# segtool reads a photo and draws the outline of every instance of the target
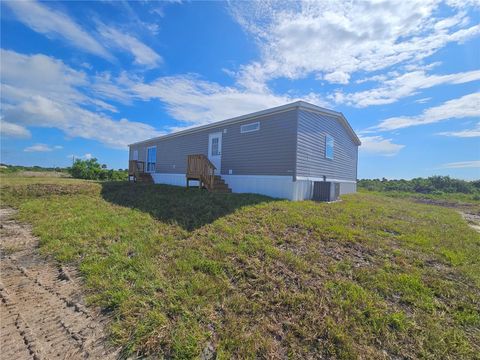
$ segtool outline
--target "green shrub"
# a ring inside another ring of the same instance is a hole
[[[90,180],[105,180],[114,181],[127,180],[128,174],[126,170],[111,170],[106,169],[106,165],[101,165],[96,158],[91,158],[93,159],[83,160],[77,159],[71,168],[69,168],[69,172],[74,178]]]

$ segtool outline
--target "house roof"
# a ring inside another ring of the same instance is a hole
[[[188,134],[224,125],[229,125],[246,120],[295,109],[300,109],[315,112],[326,115],[332,116],[338,119],[343,126],[357,145],[361,145],[361,141],[355,133],[350,125],[342,113],[320,107],[304,101],[297,101],[295,102],[272,108],[232,118],[200,126],[190,128],[169,134],[129,144],[129,146],[150,142],[156,140],[161,140],[171,138]]]

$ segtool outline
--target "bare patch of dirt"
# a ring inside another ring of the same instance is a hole
[[[469,213],[460,211],[460,213],[464,219],[465,219],[469,226],[478,232],[480,232],[480,215],[476,214]]]
[[[445,200],[434,199],[420,198],[413,198],[412,200],[416,202],[425,204],[434,205],[451,208],[457,210],[467,222],[469,226],[478,232],[480,232],[480,207],[474,205],[469,203],[454,202]]]
[[[433,199],[427,198],[414,197],[410,198],[414,202],[445,207],[452,208],[460,210],[465,210],[476,213],[480,215],[480,207],[477,205],[468,202],[452,201],[441,199]]]
[[[0,209],[0,247],[1,251],[0,274],[0,315],[1,319],[0,350],[3,359],[111,359],[119,357],[119,351],[108,345],[104,329],[108,319],[98,312],[84,306],[82,295],[82,285],[77,273],[72,269],[56,265],[39,254],[38,249],[38,240],[32,235],[29,227],[12,219],[15,213],[13,209]]]

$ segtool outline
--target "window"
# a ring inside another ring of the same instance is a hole
[[[156,147],[149,147],[147,150],[147,166],[146,171],[149,172],[153,172],[155,171],[156,159]]]
[[[216,156],[220,155],[219,146],[219,139],[218,137],[214,137],[212,138],[211,139],[211,154],[212,156]]]
[[[250,132],[257,131],[260,129],[260,123],[258,122],[254,122],[256,123],[244,124],[246,125],[241,125],[241,133],[246,133]]]
[[[334,153],[334,140],[332,136],[328,135],[326,135],[325,138],[325,157],[329,159],[333,159]]]

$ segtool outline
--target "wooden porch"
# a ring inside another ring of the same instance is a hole
[[[219,175],[215,175],[216,168],[208,158],[208,157],[202,154],[193,154],[187,156],[187,167],[186,178],[187,188],[189,187],[189,183],[191,180],[195,180],[199,182],[199,188],[205,188],[211,192],[216,192],[231,193],[231,190],[225,182]]]
[[[153,180],[150,173],[145,172],[145,161],[131,160],[129,162],[129,172],[128,170],[129,181],[138,182],[153,183]]]

